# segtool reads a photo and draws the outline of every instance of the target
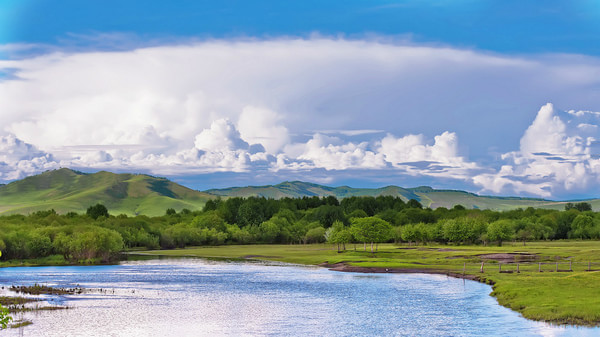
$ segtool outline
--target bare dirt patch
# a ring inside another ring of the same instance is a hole
[[[476,255],[484,261],[493,260],[504,263],[517,262],[531,262],[535,261],[540,258],[537,254],[525,253],[494,253],[490,254],[484,254]]]
[[[257,255],[246,255],[241,257],[243,258],[241,259],[247,259],[264,258],[282,258],[279,256],[275,256]]]
[[[465,259],[470,257],[462,255],[461,255],[458,255],[454,256],[450,256],[444,257],[447,259]]]

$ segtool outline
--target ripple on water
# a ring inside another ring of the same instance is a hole
[[[115,335],[123,336],[274,335],[350,336],[355,335],[437,336],[590,336],[600,334],[599,329],[554,326],[524,319],[514,312],[502,307],[489,295],[490,287],[480,283],[436,275],[414,274],[365,274],[333,272],[325,269],[281,264],[210,261],[199,259],[159,259],[123,263],[113,266],[6,268],[0,270],[0,283],[5,285],[43,283],[66,287],[77,285],[90,289],[103,289],[103,293],[95,292],[78,295],[59,296],[55,299],[73,309],[25,314],[35,323],[24,328],[2,331],[5,335],[48,336],[71,336],[76,335],[97,336]]]

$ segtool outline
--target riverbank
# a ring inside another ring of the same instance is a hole
[[[39,266],[57,266],[68,265],[73,264],[68,261],[64,259],[63,255],[52,255],[42,258],[30,259],[18,260],[14,260],[0,261],[0,268],[5,267],[16,267]]]
[[[253,259],[285,262],[309,265],[320,265],[340,271],[366,272],[434,273],[470,279],[490,284],[494,287],[491,295],[497,298],[499,304],[521,313],[526,318],[554,323],[593,326],[600,326],[600,272],[591,267],[600,268],[600,241],[556,241],[552,242],[517,243],[506,244],[502,247],[432,245],[428,246],[398,246],[390,244],[380,245],[378,251],[372,254],[360,245],[348,245],[346,251],[340,253],[330,245],[263,245],[200,247],[173,250],[145,251],[143,254],[173,256],[190,256],[210,258]],[[484,265],[481,273],[482,261]]]
[[[411,274],[415,273],[444,275],[458,278],[471,280],[491,285],[495,285],[493,281],[478,275],[464,274],[441,269],[429,269],[407,268],[395,268],[373,267],[363,267],[353,266],[346,263],[337,263],[335,264],[323,263],[318,265],[333,271],[344,272],[367,273],[394,273]]]

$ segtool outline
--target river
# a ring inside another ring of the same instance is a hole
[[[49,296],[50,303],[69,306],[66,310],[26,312],[23,317],[34,322],[30,326],[0,331],[1,336],[217,336],[221,335],[242,336],[485,336],[594,336],[600,334],[600,329],[556,326],[524,319],[517,313],[498,305],[490,293],[490,286],[476,282],[437,275],[417,274],[368,274],[333,272],[323,268],[274,263],[213,261],[193,258],[124,261],[118,265],[98,266],[20,267],[0,269],[0,285],[28,285],[39,283],[61,287],[81,287],[91,289],[104,289],[78,295]]]

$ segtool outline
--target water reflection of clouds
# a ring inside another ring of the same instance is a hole
[[[3,274],[5,280],[36,280],[49,283],[58,277],[64,282],[80,283],[85,288],[115,289],[115,294],[87,294],[67,303],[76,309],[63,312],[44,313],[34,317],[34,324],[26,328],[27,335],[44,335],[51,331],[59,335],[108,335],[117,333],[126,336],[239,335],[419,335],[436,336],[459,335],[510,335],[517,331],[524,336],[596,335],[599,329],[574,329],[527,321],[514,312],[499,306],[494,298],[489,297],[490,287],[483,284],[436,275],[414,274],[366,274],[333,272],[323,268],[310,268],[250,263],[186,260],[156,260],[128,262],[111,270],[88,268],[77,273],[70,269],[55,268],[46,273],[43,268]]]

